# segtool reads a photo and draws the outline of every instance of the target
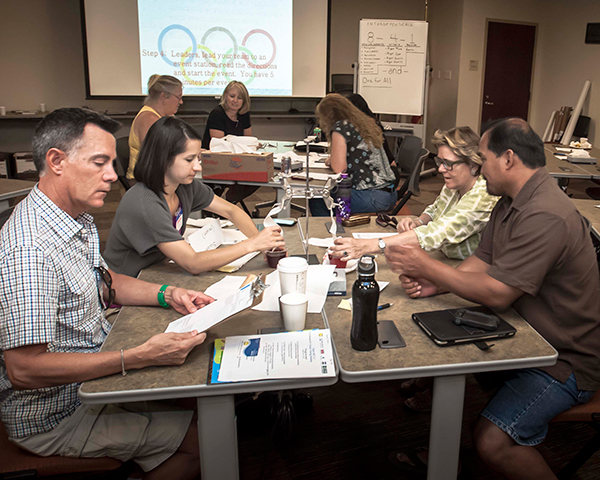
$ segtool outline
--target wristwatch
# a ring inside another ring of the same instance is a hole
[[[378,245],[381,251],[381,254],[384,255],[385,255],[385,251],[386,245],[385,241],[381,238],[379,238],[378,241]]]

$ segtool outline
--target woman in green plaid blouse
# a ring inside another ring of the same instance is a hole
[[[398,218],[398,235],[384,238],[385,245],[413,244],[418,245],[427,251],[441,250],[448,258],[464,260],[474,252],[480,240],[481,234],[499,197],[491,196],[487,192],[485,179],[480,175],[482,160],[478,154],[479,136],[469,127],[464,126],[445,131],[439,130],[435,132],[432,142],[438,149],[438,154],[435,158],[439,173],[443,175],[445,184],[436,200],[424,210],[420,216],[404,216]],[[359,258],[361,255],[380,252],[383,246],[378,239],[361,240],[350,238],[338,238],[332,248],[333,252],[345,259]]]

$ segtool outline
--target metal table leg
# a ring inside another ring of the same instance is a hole
[[[201,470],[202,480],[218,480],[222,479],[239,480],[239,474],[236,423],[234,398],[233,394],[213,397],[198,397],[197,401],[198,409],[198,427]]]
[[[465,375],[434,377],[434,383],[429,450],[428,470],[427,475],[427,480],[449,480],[456,479],[458,468],[463,409],[466,377]]]

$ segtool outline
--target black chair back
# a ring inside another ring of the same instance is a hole
[[[419,183],[423,164],[429,154],[429,150],[420,147],[420,138],[419,141],[419,147],[415,153],[413,146],[415,142],[411,140],[409,145],[411,157],[402,157],[402,148],[396,161],[400,161],[405,168],[410,168],[408,176],[398,191],[398,202],[390,214],[396,215],[408,201],[413,196],[420,196],[420,190]],[[403,145],[406,141],[405,138]]]
[[[7,221],[11,215],[15,207],[14,206],[0,212],[0,230],[3,226]]]
[[[128,137],[121,137],[116,139],[116,144],[117,160],[115,169],[117,173],[120,182],[127,191],[131,186],[126,176],[127,171],[129,166],[130,150],[129,148]]]

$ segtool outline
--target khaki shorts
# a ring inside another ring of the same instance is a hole
[[[53,430],[40,434],[18,439],[9,439],[14,443],[27,450],[41,456],[58,455],[77,458],[92,458],[108,456],[124,461],[133,459],[145,471],[152,470],[169,458],[180,446],[189,428],[194,413],[166,403],[156,402],[139,402],[135,403],[98,405],[82,405],[69,417],[65,419]]]

